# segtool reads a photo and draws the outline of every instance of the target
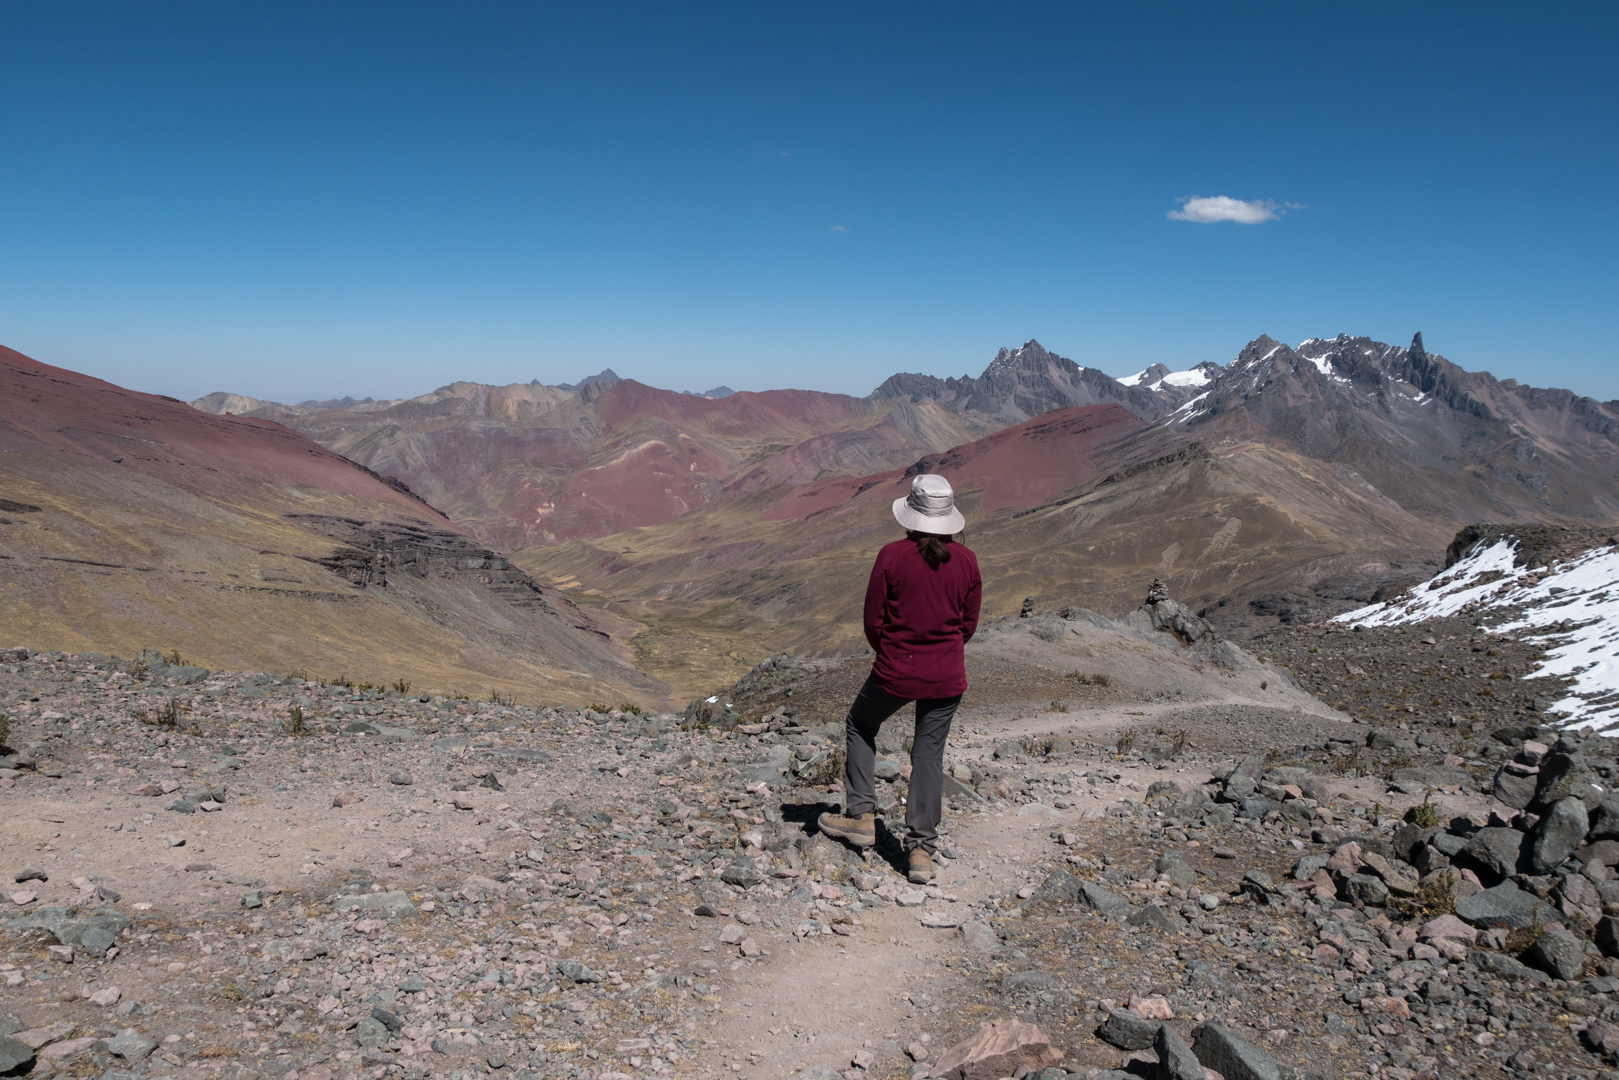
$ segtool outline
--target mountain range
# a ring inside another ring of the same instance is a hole
[[[859,602],[873,547],[898,534],[887,507],[920,471],[945,474],[956,487],[985,576],[989,612],[1080,604],[1113,614],[1134,608],[1154,577],[1230,634],[1338,614],[1433,575],[1457,526],[1478,520],[1603,523],[1619,520],[1619,404],[1497,380],[1425,351],[1420,333],[1407,348],[1344,335],[1289,345],[1260,336],[1228,362],[1173,372],[1157,364],[1122,380],[1051,353],[1034,341],[999,352],[977,378],[895,374],[865,398],[807,391],[675,393],[604,371],[572,385],[451,383],[417,398],[280,404],[220,392],[186,405],[49,367],[10,351],[0,354],[0,576],[6,577],[0,632],[41,647],[118,649],[165,643],[221,664],[379,672],[421,657],[420,676],[454,688],[544,686],[553,698],[679,696],[737,674],[766,652],[859,652]]]
[[[421,398],[300,414],[284,421],[379,473],[400,479],[473,533],[588,607],[630,617],[642,627],[633,640],[643,668],[682,685],[747,661],[748,649],[858,650],[857,602],[872,546],[895,532],[886,507],[917,471],[942,472],[957,486],[971,521],[969,540],[984,563],[991,610],[1082,601],[1104,610],[1129,610],[1155,576],[1231,633],[1331,615],[1434,573],[1458,525],[1477,520],[1589,522],[1619,519],[1619,404],[1497,380],[1427,352],[1418,333],[1408,348],[1342,335],[1287,345],[1261,335],[1228,362],[1173,373],[1160,364],[1120,379],[1049,352],[1036,341],[998,352],[977,378],[896,373],[865,398],[784,389],[709,400],[606,377],[567,389],[454,383]]]

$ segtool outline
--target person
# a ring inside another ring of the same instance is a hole
[[[963,648],[975,632],[979,616],[982,585],[976,556],[956,538],[966,526],[949,483],[943,476],[925,474],[914,477],[909,496],[894,501],[893,515],[908,533],[879,551],[867,585],[863,630],[876,655],[871,671],[846,716],[845,813],[823,813],[819,819],[820,831],[859,848],[875,845],[875,738],[883,722],[908,703],[915,702],[915,725],[903,844],[908,854],[908,879],[920,885],[933,880],[942,808],[944,752],[953,717],[967,688]]]

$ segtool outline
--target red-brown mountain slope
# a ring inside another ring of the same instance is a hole
[[[267,420],[206,414],[175,400],[128,390],[0,348],[0,640],[42,648],[89,649],[129,656],[146,646],[174,649],[209,667],[293,669],[462,690],[585,700],[617,694],[656,699],[665,689],[625,663],[625,651],[602,632],[617,624],[588,616],[466,535],[396,481],[386,481],[298,433]]]

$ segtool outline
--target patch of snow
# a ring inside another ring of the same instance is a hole
[[[1161,381],[1163,385],[1182,387],[1193,387],[1206,385],[1212,380],[1206,373],[1197,369],[1192,369],[1184,372],[1173,372],[1163,377]]]
[[[1278,344],[1265,354],[1259,362],[1263,363],[1263,362],[1268,360],[1278,351],[1284,346]]]
[[[1573,679],[1568,694],[1550,705],[1550,711],[1564,714],[1558,722],[1570,728],[1592,725],[1606,735],[1619,736],[1619,549],[1609,546],[1594,549],[1554,567],[1533,570],[1513,567],[1514,545],[1504,540],[1478,550],[1405,597],[1346,613],[1334,621],[1379,626],[1407,625],[1428,619],[1467,613],[1486,618],[1494,611],[1508,617],[1488,629],[1494,633],[1516,633],[1525,639],[1545,641],[1547,657],[1526,679],[1559,677]]]
[[[1134,386],[1138,385],[1147,373],[1146,369],[1129,376],[1120,378],[1116,380],[1123,385],[1128,386]]]
[[[1205,410],[1195,408],[1208,397],[1211,392],[1206,392],[1193,398],[1186,402],[1171,414],[1171,418],[1178,418],[1173,422],[1183,423],[1188,421]]]
[[[1332,368],[1329,356],[1307,358],[1324,375],[1332,378]]]

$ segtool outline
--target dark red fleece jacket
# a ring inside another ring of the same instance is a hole
[[[975,555],[963,545],[950,543],[950,561],[931,568],[911,539],[903,539],[884,546],[878,554],[869,580],[864,609],[864,632],[877,655],[871,671],[879,687],[892,695],[909,699],[954,697],[965,692],[964,644],[972,638],[979,619],[982,583]]]

